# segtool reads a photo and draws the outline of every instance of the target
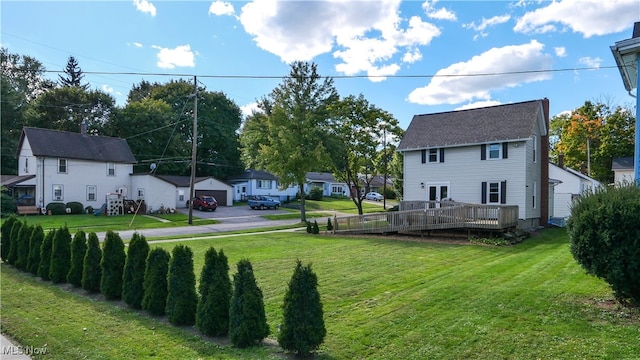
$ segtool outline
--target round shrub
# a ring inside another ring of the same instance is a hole
[[[143,286],[144,290],[144,294],[141,305],[143,309],[153,315],[160,316],[164,315],[167,301],[167,277],[170,258],[169,252],[161,248],[155,248],[150,251],[146,260],[146,265],[145,269]]]
[[[53,215],[62,215],[66,214],[66,207],[64,203],[57,202],[53,202],[48,204],[47,203],[46,208],[48,214],[49,212]]]
[[[637,237],[640,232],[640,189],[632,185],[625,186],[605,188],[592,194],[586,194],[573,204],[570,218],[567,225],[570,238],[570,251],[578,263],[589,273],[605,280],[611,287],[618,301],[640,304],[640,242]]]
[[[100,285],[100,290],[107,300],[119,299],[122,294],[122,287],[123,271],[126,257],[123,242],[119,235],[110,230],[108,230],[105,236],[102,260],[101,265],[102,275]]]
[[[309,192],[309,197],[307,197],[311,200],[321,201],[323,196],[323,189],[319,187],[313,187]]]
[[[144,236],[136,232],[133,235],[128,247],[126,260],[124,270],[122,298],[124,302],[133,308],[137,309],[141,308],[141,304],[144,293],[143,283],[147,257],[149,252],[149,246]]]
[[[70,208],[71,210],[71,214],[83,214],[84,212],[84,208],[82,203],[78,202],[70,202],[65,205],[65,211],[66,213],[66,208]]]
[[[91,232],[88,237],[86,253],[83,258],[83,264],[81,285],[83,289],[89,292],[100,292],[100,287],[102,272],[101,264],[102,252],[97,234],[95,232]]]

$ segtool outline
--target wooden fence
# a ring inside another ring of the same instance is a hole
[[[518,226],[518,205],[490,205],[470,204],[451,202],[432,202],[422,201],[400,205],[400,211],[394,212],[387,212],[334,218],[334,233],[398,233],[429,230],[456,229],[474,229],[501,230]],[[406,210],[407,206],[412,210]]]

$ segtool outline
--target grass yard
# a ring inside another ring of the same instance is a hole
[[[619,308],[613,303],[610,290],[604,282],[585,274],[570,255],[564,229],[548,229],[516,246],[492,247],[459,242],[435,242],[401,241],[384,238],[313,236],[302,233],[275,233],[189,241],[185,244],[194,251],[197,276],[204,262],[204,253],[211,246],[223,250],[229,258],[232,275],[237,261],[244,257],[251,260],[258,283],[264,294],[268,322],[273,334],[281,320],[281,303],[296,260],[313,263],[324,307],[327,336],[319,354],[321,359],[637,359],[640,352],[640,317],[638,312]],[[235,349],[221,341],[205,340],[190,328],[175,328],[164,321],[124,308],[118,303],[100,301],[79,291],[67,291],[68,285],[58,287],[2,264],[2,329],[23,345],[38,347],[47,344],[47,359],[112,359],[149,357],[179,359],[251,359],[282,358],[281,349],[272,345],[246,350]],[[164,242],[150,245],[172,249],[178,242]]]

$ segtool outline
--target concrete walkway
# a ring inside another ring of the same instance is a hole
[[[44,351],[46,354],[46,348],[32,348],[24,346],[19,345],[9,339],[3,335],[0,335],[0,359],[5,360],[27,360],[32,359],[26,354],[31,353],[35,355],[40,354]]]

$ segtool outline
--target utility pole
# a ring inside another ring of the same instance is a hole
[[[387,127],[383,128],[383,155],[384,167],[383,188],[383,209],[387,210],[386,209],[386,196],[387,174],[387,161],[386,140],[386,128]]]
[[[198,96],[197,83],[197,79],[194,75],[194,114],[193,119],[192,142],[192,150],[191,167],[190,186],[189,205],[188,224],[192,225],[193,209],[193,199],[195,195],[195,184],[196,164],[197,142],[197,100]]]

